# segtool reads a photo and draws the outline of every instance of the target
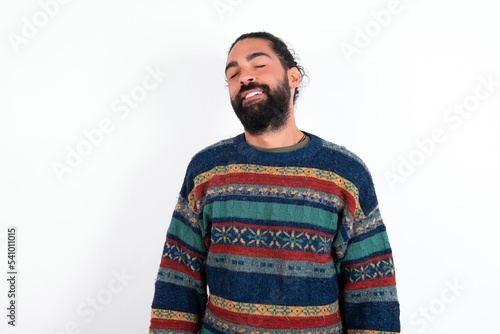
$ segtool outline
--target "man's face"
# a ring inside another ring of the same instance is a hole
[[[226,68],[226,77],[229,89],[231,103],[236,114],[242,123],[246,131],[254,135],[260,134],[266,131],[280,130],[287,122],[292,103],[291,90],[287,73],[281,64],[279,59],[273,51],[266,40],[253,38],[239,41],[233,48],[228,56]]]

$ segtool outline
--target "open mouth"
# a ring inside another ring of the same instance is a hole
[[[251,92],[247,94],[246,95],[244,99],[246,100],[258,95],[262,95],[264,93],[260,91],[254,91],[252,92]]]
[[[242,102],[245,103],[258,99],[264,94],[263,91],[255,89],[252,89],[241,94],[242,97],[243,95]]]

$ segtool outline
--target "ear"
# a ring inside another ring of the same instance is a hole
[[[288,77],[290,88],[295,88],[299,86],[301,82],[302,78],[302,76],[300,72],[297,67],[293,67],[289,69],[288,70]]]

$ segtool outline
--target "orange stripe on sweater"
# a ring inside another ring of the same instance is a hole
[[[339,312],[334,313],[326,316],[298,317],[282,316],[267,316],[253,315],[234,312],[229,311],[219,308],[209,302],[207,308],[216,316],[226,321],[242,325],[271,329],[302,329],[326,327],[334,325],[340,322],[341,318]]]
[[[192,255],[202,259],[206,259],[206,255],[194,251],[186,247],[184,244],[172,239],[168,237],[166,239],[166,243],[168,243],[173,244],[178,246],[185,252]]]
[[[355,267],[363,265],[380,260],[385,259],[389,259],[392,257],[392,253],[387,253],[389,254],[385,254],[375,257],[369,259],[361,262],[345,264],[345,267]]]

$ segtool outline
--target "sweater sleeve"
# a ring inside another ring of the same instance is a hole
[[[192,196],[190,184],[185,178],[167,233],[155,286],[155,290],[152,305],[150,328],[150,334],[177,333],[195,333],[200,329],[207,299],[206,278],[204,269],[207,253],[203,240],[199,219],[201,215],[195,202],[191,200]]]
[[[385,226],[381,217],[371,177],[367,169],[363,168],[363,174],[358,183],[355,193],[356,208],[349,210],[346,205],[341,215],[339,229],[334,244],[334,249],[336,257],[336,264],[341,293],[340,302],[344,328],[348,334],[391,334],[400,332],[399,305],[396,290],[395,272],[392,253]]]

